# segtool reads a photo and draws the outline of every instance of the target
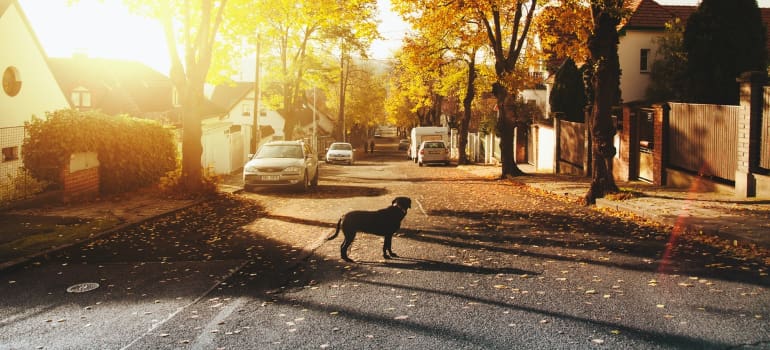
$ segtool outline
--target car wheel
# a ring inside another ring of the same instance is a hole
[[[423,165],[423,163],[422,162],[418,162],[418,166],[422,167]]]

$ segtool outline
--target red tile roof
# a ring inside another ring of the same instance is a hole
[[[653,29],[660,30],[664,29],[667,22],[677,17],[686,20],[692,12],[698,8],[695,6],[667,6],[661,5],[653,0],[631,0],[626,3],[626,7],[631,11],[631,15],[621,24],[621,29]]]

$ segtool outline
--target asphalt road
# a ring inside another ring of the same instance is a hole
[[[457,167],[417,167],[387,145],[378,145],[376,154],[359,159],[355,165],[323,165],[320,186],[307,193],[270,191],[230,196],[62,251],[0,275],[0,349],[581,349],[770,349],[770,303],[768,265],[761,257],[735,256],[730,250],[678,237],[665,228],[637,223],[552,198],[511,183],[475,176]],[[339,260],[340,239],[325,241],[340,215],[352,209],[376,210],[388,205],[394,196],[409,196],[415,201],[392,245],[399,259],[382,260],[380,237],[359,234],[351,249],[352,264]],[[98,289],[77,293],[68,292],[66,288],[84,282],[99,283]]]

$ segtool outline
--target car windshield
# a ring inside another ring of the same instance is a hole
[[[303,153],[301,147],[298,145],[264,145],[255,156],[254,159],[273,158],[303,158]]]
[[[352,146],[349,144],[332,144],[330,148],[330,150],[352,150]]]
[[[432,143],[426,143],[424,146],[424,148],[445,148],[444,144],[442,143],[434,142]]]

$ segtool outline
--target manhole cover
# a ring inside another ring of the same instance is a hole
[[[100,286],[99,285],[98,283],[79,283],[81,284],[76,284],[71,286],[67,288],[67,292],[72,293],[82,293],[91,291],[96,289]]]

